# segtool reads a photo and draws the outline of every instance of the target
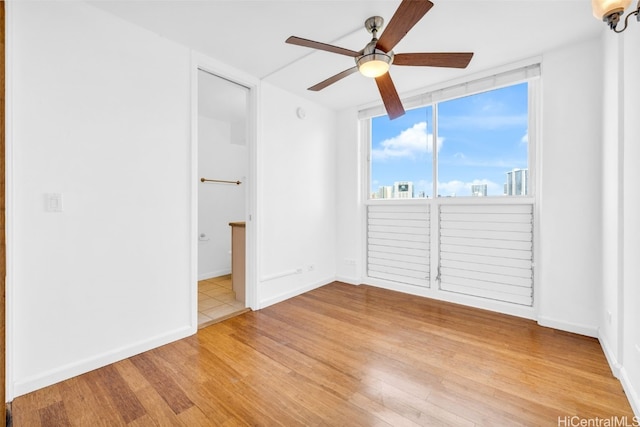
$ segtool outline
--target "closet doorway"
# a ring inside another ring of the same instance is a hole
[[[198,326],[203,327],[246,311],[244,269],[245,249],[244,232],[247,198],[247,178],[249,167],[248,134],[249,88],[202,70],[198,69],[198,114],[197,118],[198,148]],[[232,232],[236,234],[232,245]]]

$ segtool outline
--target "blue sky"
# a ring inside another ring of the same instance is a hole
[[[470,196],[472,184],[487,184],[488,195],[502,195],[507,171],[517,168],[527,168],[528,148],[528,93],[527,82],[517,85],[438,103],[438,142],[434,144],[433,137],[432,106],[410,110],[403,116],[392,121],[385,116],[372,118],[371,185],[371,191],[376,192],[380,186],[391,185],[396,181],[413,181],[415,197],[423,190],[427,196],[432,197],[432,154],[435,147],[438,153],[438,193],[442,196]]]

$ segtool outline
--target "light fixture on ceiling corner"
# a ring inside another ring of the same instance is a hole
[[[639,0],[635,10],[629,13],[624,20],[624,27],[618,31],[617,26],[625,10],[630,5],[632,0],[592,0],[592,7],[593,13],[596,18],[601,19],[609,25],[610,29],[617,33],[621,33],[627,28],[628,22],[631,16],[636,16],[636,18],[640,23],[640,0]]]

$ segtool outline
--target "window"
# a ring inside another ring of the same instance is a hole
[[[470,302],[469,297],[486,309],[489,300],[509,304],[515,311],[532,308],[534,299],[534,250],[535,202],[532,183],[533,153],[529,143],[535,141],[537,96],[536,79],[540,74],[539,64],[529,66],[403,100],[407,113],[391,122],[378,107],[360,112],[363,142],[370,147],[367,165],[369,199],[365,202],[366,242],[365,258],[367,282],[455,301]]]
[[[371,199],[396,199],[469,196],[479,197],[490,196],[525,196],[530,194],[529,175],[529,82],[520,83],[433,103],[408,110],[405,115],[392,121],[386,116],[371,118],[370,185],[369,194]]]
[[[433,106],[411,109],[403,116],[391,121],[386,115],[372,119],[371,126],[372,143],[371,152],[371,189],[370,198],[375,199],[404,198],[421,198],[432,197],[433,191],[433,180],[432,176],[433,160]]]
[[[528,84],[527,82],[447,101],[437,104],[438,112],[438,137],[440,144],[438,155],[438,196],[481,196],[526,195],[525,181],[520,172],[528,170]],[[515,181],[515,185],[509,186],[510,181]],[[505,191],[506,184],[509,191]]]

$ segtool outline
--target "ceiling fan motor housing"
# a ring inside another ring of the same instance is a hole
[[[393,51],[385,52],[376,48],[378,40],[377,35],[384,22],[383,18],[379,16],[369,17],[365,22],[364,25],[368,32],[372,34],[373,38],[365,47],[362,51],[362,55],[355,58],[356,65],[361,73],[368,77],[377,77],[387,72],[393,60]]]

